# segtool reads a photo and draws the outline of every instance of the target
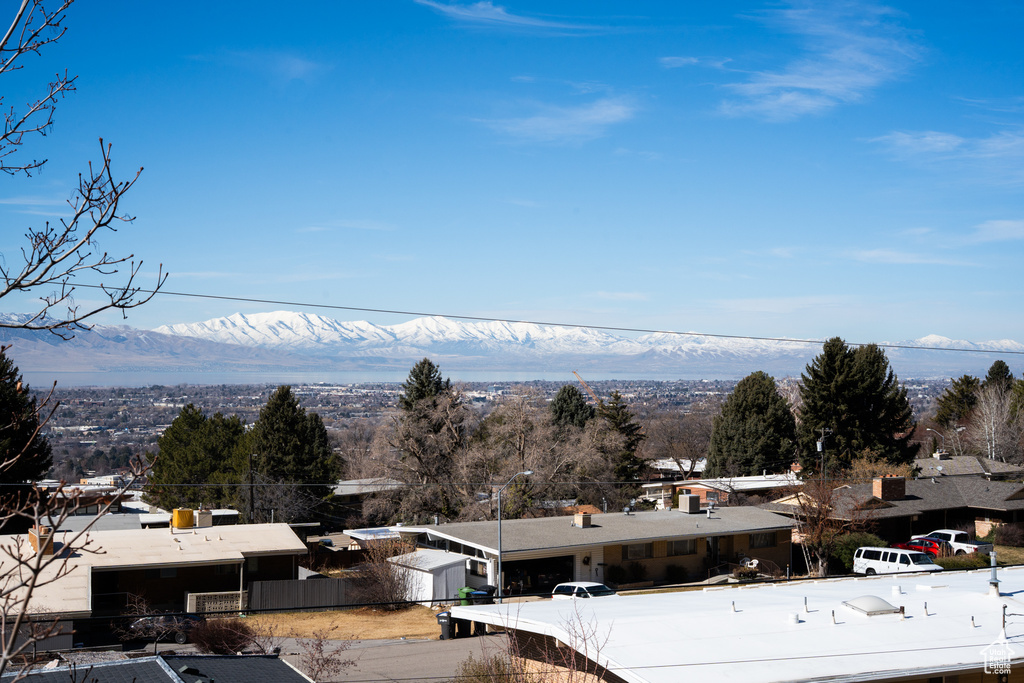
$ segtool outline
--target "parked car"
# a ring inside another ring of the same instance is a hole
[[[155,615],[140,618],[131,623],[127,630],[133,638],[156,640],[172,639],[179,644],[185,644],[188,640],[191,629],[203,620],[202,616],[191,614],[181,614],[177,615]]]
[[[956,555],[960,555],[978,552],[990,555],[993,550],[993,544],[971,540],[970,535],[964,531],[945,529],[941,529],[922,535],[914,536],[913,539],[924,538],[932,538],[944,541],[950,544],[952,549]]]
[[[923,552],[891,548],[861,547],[855,552],[853,567],[854,573],[870,575],[888,573],[911,572],[926,572],[941,571],[943,568],[933,562],[930,556]]]
[[[569,599],[614,596],[618,594],[615,591],[603,584],[594,582],[568,582],[556,585],[551,595],[552,599]]]
[[[947,557],[954,554],[952,548],[949,543],[940,539],[928,537],[915,538],[903,543],[896,543],[891,546],[895,548],[910,550],[926,553],[932,557]]]

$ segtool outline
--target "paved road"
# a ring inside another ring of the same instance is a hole
[[[504,636],[499,633],[486,636],[445,640],[376,640],[352,641],[346,655],[357,662],[338,677],[327,679],[331,682],[360,683],[392,682],[401,683],[412,683],[418,681],[443,683],[455,675],[460,663],[472,653],[474,657],[479,658],[504,650],[507,642]],[[291,654],[298,650],[296,643],[286,641],[282,648],[282,657],[294,665],[298,663],[299,655]]]

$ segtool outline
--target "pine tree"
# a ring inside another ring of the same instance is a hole
[[[996,386],[1003,391],[1007,392],[1011,391],[1014,381],[1014,377],[1007,364],[1001,360],[996,360],[990,367],[985,379],[982,383],[982,388],[987,388],[991,386]]]
[[[51,467],[52,461],[50,445],[39,432],[40,424],[37,402],[30,394],[28,386],[24,384],[19,370],[6,355],[5,348],[0,347],[0,484],[28,484],[44,477]]]
[[[563,385],[550,404],[553,422],[560,427],[573,426],[580,429],[584,428],[587,422],[595,416],[596,412],[595,408],[587,403],[586,399],[576,387],[571,385]]]
[[[158,454],[149,456],[153,465],[146,494],[152,502],[165,509],[203,505],[215,507],[227,504],[233,497],[232,492],[214,484],[240,483],[242,464],[245,459],[245,428],[238,416],[224,417],[220,412],[209,418],[193,404],[187,404],[158,440]]]
[[[946,428],[955,427],[962,421],[967,419],[977,403],[980,384],[978,378],[968,375],[963,375],[960,379],[951,379],[951,384],[938,399],[935,420],[941,427]]]
[[[763,372],[758,371],[741,380],[722,406],[721,412],[714,420],[706,469],[706,476],[744,476],[759,475],[765,472],[788,472],[795,453],[796,435],[796,423],[788,404],[777,390],[774,378]]]
[[[295,487],[295,491],[307,499],[310,507],[331,494],[333,482],[337,479],[340,468],[332,452],[325,427],[319,415],[303,409],[289,386],[280,386],[261,410],[250,434],[250,445],[257,460],[257,470],[266,480]]]
[[[801,420],[798,432],[801,463],[809,472],[820,470],[817,444],[823,429],[828,431],[823,445],[830,471],[847,469],[853,458],[862,455],[896,464],[911,463],[918,446],[910,442],[915,424],[905,388],[901,387],[882,349],[872,344],[852,349],[839,337],[827,340],[822,351],[806,369],[801,386]]]
[[[399,399],[399,406],[406,411],[412,411],[417,403],[423,399],[436,397],[440,394],[451,391],[451,384],[450,379],[442,379],[440,368],[428,358],[424,358],[412,368],[406,381],[403,385],[404,393]]]
[[[610,429],[621,437],[621,447],[609,455],[612,462],[616,482],[623,486],[627,486],[634,482],[638,482],[647,465],[638,452],[645,438],[641,425],[635,421],[634,415],[619,392],[613,391],[608,402],[601,402],[598,408],[598,415],[605,420]],[[629,485],[629,490],[636,488]]]

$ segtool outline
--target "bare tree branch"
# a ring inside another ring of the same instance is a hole
[[[164,284],[166,276],[160,265],[153,289],[143,289],[135,283],[144,263],[130,254],[123,256],[112,255],[99,248],[98,237],[107,231],[116,232],[122,223],[131,223],[135,218],[120,211],[120,201],[139,178],[142,168],[127,180],[116,180],[111,169],[111,147],[100,138],[100,163],[89,162],[88,173],[79,174],[78,185],[68,203],[71,216],[54,223],[47,221],[42,228],[29,227],[25,233],[26,246],[22,248],[18,260],[0,254],[0,297],[48,288],[30,313],[0,321],[0,328],[52,331],[67,339],[77,330],[89,328],[83,323],[87,318],[112,309],[124,312],[148,302]],[[4,127],[0,139],[0,170],[12,175],[23,174],[30,176],[47,162],[45,158],[16,163],[10,159],[26,142],[26,135],[37,134],[44,137],[52,125],[56,102],[74,89],[75,79],[65,72],[49,84],[46,92],[19,112],[13,107],[6,108],[1,94],[0,99]],[[47,9],[43,0],[23,0],[0,44],[0,75],[21,69],[23,56],[35,53],[64,36],[65,12],[74,0],[63,0],[56,9]],[[117,282],[99,280],[104,301],[83,308],[74,301],[76,286],[83,286],[79,279],[83,275],[102,276],[120,275]]]

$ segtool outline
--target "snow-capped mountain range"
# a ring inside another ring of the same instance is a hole
[[[224,375],[243,373],[250,382],[254,376],[299,373],[313,381],[319,372],[325,381],[337,381],[337,373],[359,373],[361,382],[373,377],[392,380],[425,355],[438,360],[446,374],[458,379],[462,373],[498,380],[513,374],[518,378],[559,379],[577,369],[594,378],[738,378],[760,369],[778,376],[798,375],[820,350],[820,345],[793,340],[753,340],[690,334],[654,333],[631,337],[595,329],[522,323],[461,321],[438,317],[425,317],[390,326],[361,321],[345,322],[314,314],[280,311],[266,313],[236,314],[203,322],[162,326],[150,331],[123,326],[97,326],[67,342],[49,334],[0,329],[0,343],[16,342],[13,352],[22,371],[117,373],[161,372],[179,375],[178,382],[230,382]],[[966,373],[983,374],[997,356],[983,351],[1024,352],[1024,344],[1011,340],[972,342],[932,335],[895,344],[936,350],[891,348],[886,351],[900,377],[950,377]],[[1004,357],[1014,371],[1020,370],[1019,356]],[[978,354],[940,350],[954,349],[970,349]],[[14,321],[14,314],[0,316]]]

